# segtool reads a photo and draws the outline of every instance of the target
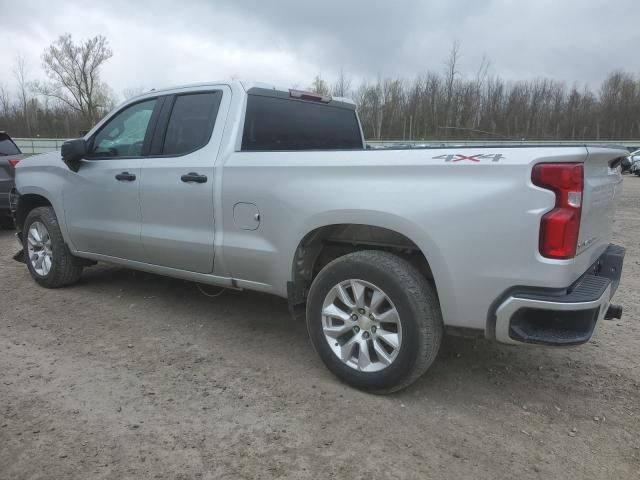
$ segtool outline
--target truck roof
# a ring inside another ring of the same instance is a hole
[[[131,98],[136,98],[146,96],[152,93],[157,94],[177,90],[200,87],[223,85],[238,85],[246,92],[252,89],[269,90],[285,93],[288,95],[291,89],[289,88],[263,82],[244,80],[224,80],[220,81],[212,81],[181,85],[172,86],[159,89],[153,89]],[[331,97],[333,102],[348,104],[356,106],[354,101],[348,98],[342,97]],[[131,100],[127,98],[127,102]]]

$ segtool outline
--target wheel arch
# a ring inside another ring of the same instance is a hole
[[[16,177],[16,189],[18,196],[16,208],[16,227],[21,230],[27,215],[34,208],[45,206],[53,208],[65,242],[72,252],[76,251],[68,233],[63,202],[63,192],[66,185],[65,176],[71,174],[70,170],[58,166],[52,169],[45,165],[37,164],[19,167]],[[46,160],[47,153],[34,158]]]
[[[30,211],[39,207],[54,207],[47,197],[37,193],[28,193],[26,194],[21,194],[18,198],[15,215],[15,221],[18,232],[23,230],[24,223]]]
[[[290,308],[295,316],[299,316],[300,311],[304,309],[307,294],[313,280],[319,271],[328,263],[336,258],[358,250],[376,250],[389,251],[410,260],[429,281],[433,283],[437,293],[438,284],[431,259],[425,251],[412,237],[404,232],[390,226],[377,223],[342,222],[316,226],[302,236],[295,249],[291,266],[291,280],[287,286],[287,292]]]

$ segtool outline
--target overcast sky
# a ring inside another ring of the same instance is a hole
[[[15,87],[10,65],[18,51],[25,57],[31,79],[42,78],[41,55],[43,50],[62,33],[69,32],[77,40],[99,34],[106,35],[114,55],[103,67],[103,78],[121,99],[124,88],[149,88],[235,77],[306,88],[317,73],[331,82],[341,68],[356,82],[363,78],[390,77],[412,77],[427,70],[442,71],[452,41],[459,40],[461,47],[461,73],[473,77],[484,55],[491,61],[490,73],[509,79],[523,79],[545,76],[565,81],[597,85],[609,71],[622,68],[640,74],[640,0],[534,0],[530,1],[500,0],[328,0],[312,2],[289,0],[194,0],[139,2],[121,0],[99,1],[62,0],[37,2],[2,0],[0,19],[0,43],[5,61],[0,71],[0,83]]]

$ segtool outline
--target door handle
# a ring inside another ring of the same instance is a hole
[[[197,183],[206,183],[207,181],[207,176],[205,175],[201,175],[197,173],[193,172],[189,173],[181,176],[181,181],[184,182],[188,183],[192,182]]]
[[[125,171],[125,172],[120,173],[115,175],[116,180],[121,181],[132,181],[136,180],[136,175]]]

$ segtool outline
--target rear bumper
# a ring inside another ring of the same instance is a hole
[[[611,243],[607,249],[582,277],[569,287],[560,291],[529,288],[512,289],[495,310],[495,339],[503,343],[514,344],[527,343],[560,346],[578,345],[587,342],[591,337],[598,322],[604,318],[620,280],[625,252],[624,248]]]

